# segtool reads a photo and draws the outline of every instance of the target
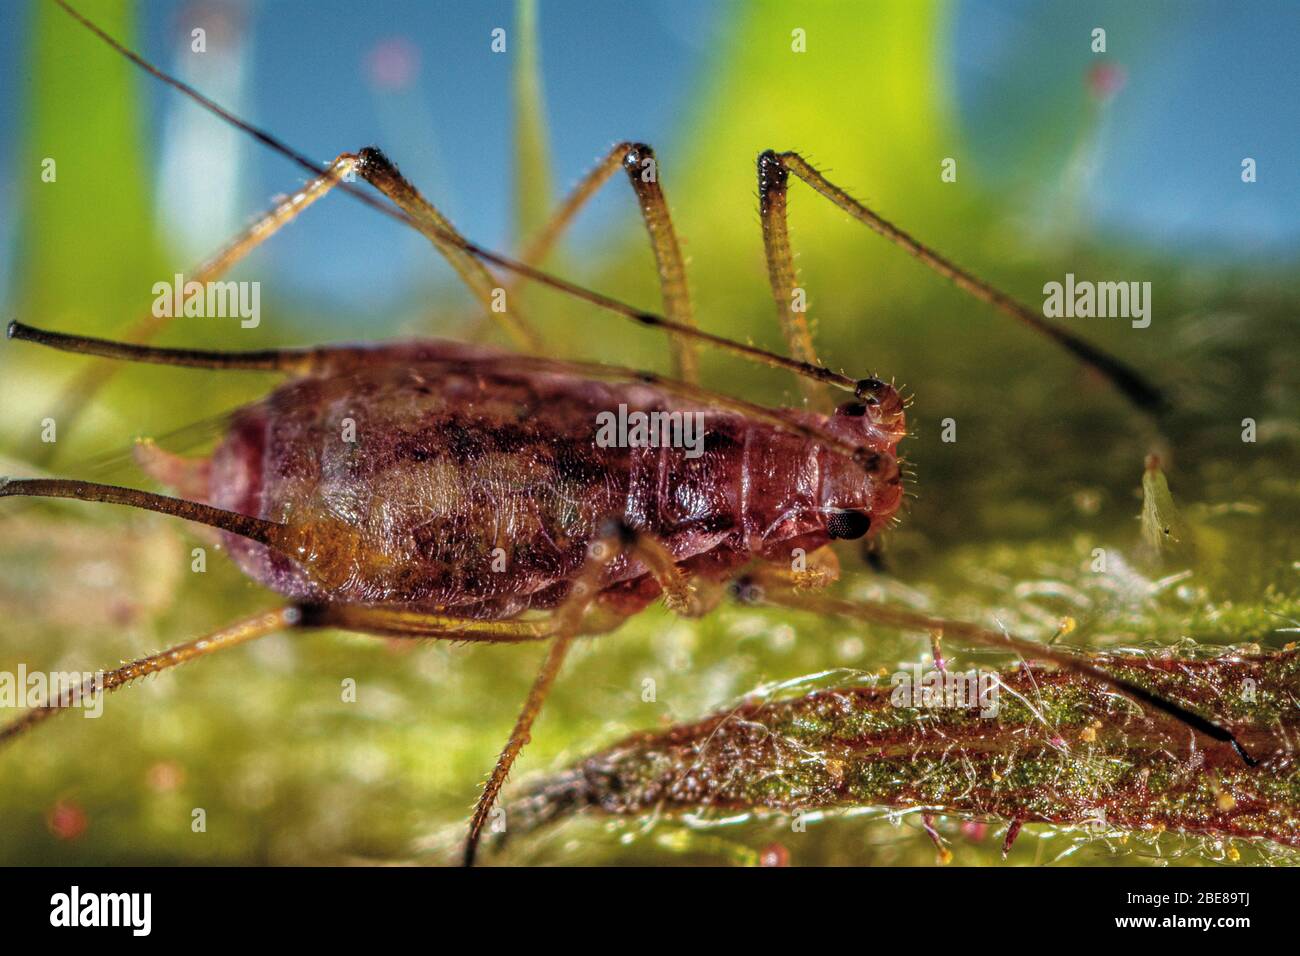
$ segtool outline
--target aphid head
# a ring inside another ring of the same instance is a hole
[[[856,540],[885,527],[901,503],[903,494],[896,452],[897,443],[906,433],[903,402],[894,386],[877,379],[867,379],[858,383],[857,400],[843,403],[826,419],[825,426],[833,434],[864,451],[856,460],[840,454],[825,454],[822,459],[821,511],[826,535],[833,540]]]

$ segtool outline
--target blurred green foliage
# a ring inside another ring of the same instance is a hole
[[[920,474],[906,515],[887,541],[887,573],[870,573],[853,548],[843,549],[847,593],[888,597],[1047,639],[1065,616],[1077,618],[1079,646],[1279,642],[1300,617],[1294,546],[1297,525],[1296,382],[1273,332],[1292,318],[1293,278],[1235,273],[1190,274],[1155,250],[1125,248],[1102,236],[1031,237],[963,159],[958,185],[939,181],[939,160],[965,154],[944,81],[945,6],[913,3],[805,6],[794,24],[783,3],[743,4],[696,101],[685,155],[660,155],[663,183],[687,246],[702,326],[780,348],[756,213],[754,159],[763,148],[797,149],[889,218],[1032,304],[1043,281],[1070,272],[1149,277],[1159,291],[1158,317],[1148,331],[1097,322],[1083,331],[1170,387],[1178,410],[1159,432],[1051,346],[968,299],[799,185],[792,185],[792,231],[824,361],[856,375],[894,376],[916,394],[905,450]],[[507,734],[540,658],[541,648],[416,645],[316,632],[268,639],[114,695],[98,722],[67,714],[0,755],[0,863],[322,863],[451,860],[479,784]],[[172,270],[151,229],[147,136],[139,126],[140,76],[47,4],[38,5],[32,42],[33,91],[26,156],[60,155],[58,190],[35,183],[25,190],[21,306],[54,326],[107,334],[148,308],[138,291]],[[813,617],[728,608],[701,622],[681,622],[656,609],[574,652],[515,775],[556,767],[631,730],[701,716],[765,682],[838,667],[889,668],[927,652],[927,641]],[[49,522],[49,543],[89,528],[124,528],[183,546],[181,572],[126,562],[122,591],[168,580],[171,595],[110,613],[82,583],[86,557],[4,533],[0,574],[42,568],[52,600],[79,609],[81,624],[6,604],[0,663],[94,670],[183,640],[274,602],[214,554],[204,575],[188,572],[191,530],[151,517],[88,505],[23,507],[22,519]],[[752,862],[768,843],[783,842],[795,863],[932,863],[935,854],[916,822],[869,814],[829,819],[796,836],[783,821],[744,821],[702,833],[674,823],[576,821],[510,847],[502,862]],[[95,453],[120,451],[134,433],[164,433],[257,397],[268,379],[138,367],[119,375],[60,454],[59,470]],[[1166,834],[1119,846],[1029,826],[1009,862],[1208,861],[1226,850]],[[665,368],[663,340],[539,292],[530,306],[561,343],[592,343],[583,356]],[[1143,565],[1138,520],[1143,457],[1155,449],[1165,460],[1171,489],[1200,543],[1193,564]],[[630,209],[601,255],[557,255],[560,272],[632,302],[657,302],[651,257]],[[12,450],[80,360],[7,346],[1,370]],[[789,377],[707,355],[708,381],[772,405],[796,399]],[[957,864],[997,864],[1001,830],[939,823],[958,839]],[[124,4],[98,4],[95,15],[115,35],[132,34]],[[310,342],[312,325],[304,314],[257,334]],[[99,473],[132,485],[145,480],[117,458]],[[1086,111],[1054,117],[1071,135],[1086,135]],[[546,132],[523,127],[520,155],[539,149]],[[810,53],[791,53],[791,29],[806,29]],[[1259,442],[1241,442],[1242,417],[1258,420]],[[1107,549],[1111,574],[1092,573],[1094,548]],[[957,421],[957,443],[939,441],[942,419]],[[1038,156],[1034,168],[1047,178],[1065,170]],[[207,832],[191,832],[193,809],[206,810]],[[359,701],[342,703],[341,683],[353,678]],[[988,656],[949,647],[957,660],[987,662]],[[642,702],[644,679],[656,680],[657,701]],[[1272,857],[1271,851],[1241,848],[1247,862]],[[186,327],[194,345],[213,333]]]

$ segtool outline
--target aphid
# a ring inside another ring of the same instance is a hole
[[[731,586],[743,598],[1016,649],[1095,677],[1248,758],[1229,730],[1066,654],[966,624],[862,602],[835,601],[807,590],[835,576],[830,542],[876,535],[893,517],[904,497],[897,448],[906,433],[904,403],[895,387],[877,378],[853,379],[818,364],[805,315],[793,307],[794,267],[785,222],[790,174],[969,293],[1055,340],[1148,412],[1161,409],[1162,397],[1142,376],[964,271],[851,198],[795,153],[762,152],[757,161],[763,231],[772,290],[792,358],[698,330],[692,315],[681,254],[649,147],[620,143],[578,187],[519,261],[469,243],[375,148],[341,155],[324,169],[127,50],[61,0],[54,2],[140,67],[307,169],[314,179],[191,274],[198,282],[214,279],[331,189],[341,189],[425,234],[519,347],[538,353],[540,340],[521,313],[489,308],[499,287],[489,265],[667,333],[673,346],[674,377],[438,341],[236,352],[158,348],[144,344],[161,326],[152,316],[119,343],[9,324],[9,337],[96,356],[218,370],[279,371],[291,378],[263,400],[236,413],[211,459],[184,462],[153,452],[141,459],[145,469],[177,489],[180,498],[77,480],[0,478],[0,496],[62,497],[121,504],[168,514],[218,529],[245,574],[289,599],[287,604],[105,674],[103,689],[287,628],[331,627],[378,635],[498,642],[549,640],[551,646],[472,818],[464,859],[471,863],[484,822],[576,635],[606,633],[659,597],[679,614],[705,614]],[[646,312],[532,267],[597,187],[622,168],[635,191],[658,263],[665,315]],[[807,409],[772,409],[700,386],[694,350],[701,342],[800,375],[811,403]],[[609,443],[598,438],[600,416],[617,412],[679,423],[702,416],[699,451],[625,438]],[[10,740],[87,692],[89,686],[0,729],[0,740]],[[96,363],[72,394],[79,405],[108,373]],[[827,387],[852,393],[852,400],[823,413]],[[355,173],[393,205],[349,184]],[[794,568],[794,552],[806,554],[814,567]]]

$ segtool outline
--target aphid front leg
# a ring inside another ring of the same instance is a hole
[[[823,547],[806,554],[792,555],[791,565],[787,568],[776,565],[763,565],[755,569],[755,578],[771,581],[792,589],[796,592],[821,591],[839,580],[841,568],[838,556],[831,547]]]
[[[789,238],[787,210],[789,172],[772,151],[766,151],[757,158],[761,223],[770,283],[782,330],[792,357],[811,364],[818,363],[807,314],[805,292],[796,285],[796,270]],[[829,400],[825,386],[800,376],[799,383],[807,400],[815,408],[823,410],[828,407]]]
[[[1037,312],[1020,303],[1008,294],[977,277],[879,215],[832,182],[797,153],[768,150],[759,157],[761,190],[766,184],[775,188],[773,195],[778,205],[773,207],[771,220],[779,226],[777,212],[784,213],[784,178],[781,173],[792,173],[838,207],[879,235],[887,239],[966,292],[1052,340],[1108,380],[1138,408],[1151,412],[1162,412],[1165,403],[1162,393],[1143,376],[1120,360],[1057,325],[1048,322]],[[782,294],[787,287],[779,245],[776,266],[773,270],[773,245],[769,243],[769,258],[774,294]],[[769,229],[769,215],[764,214],[765,240]]]

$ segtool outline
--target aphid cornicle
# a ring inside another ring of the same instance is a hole
[[[1055,340],[1146,410],[1158,409],[1161,395],[1141,376],[951,263],[844,193],[795,153],[763,152],[757,160],[763,230],[772,290],[793,359],[699,331],[690,313],[680,253],[658,179],[641,175],[650,148],[635,143],[616,146],[542,232],[551,241],[595,188],[621,167],[630,175],[658,262],[666,315],[647,313],[543,272],[464,240],[376,149],[342,155],[324,169],[150,65],[59,0],[72,17],[143,68],[309,170],[314,180],[200,267],[199,276],[215,277],[329,190],[339,188],[427,235],[478,295],[493,291],[485,262],[670,334],[675,350],[675,378],[438,341],[226,353],[143,345],[158,324],[147,324],[121,343],[50,332],[11,322],[9,337],[103,357],[216,369],[279,371],[293,376],[263,400],[236,412],[211,458],[184,462],[147,449],[140,462],[180,498],[74,480],[0,478],[0,496],[53,496],[127,504],[219,527],[234,559],[250,577],[288,598],[290,604],[110,672],[95,690],[114,690],[132,679],[292,626],[331,626],[372,634],[492,641],[551,640],[549,651],[472,819],[465,859],[471,862],[484,821],[576,635],[608,632],[659,596],[678,613],[703,614],[740,573],[762,586],[744,591],[775,604],[1011,648],[1073,668],[1168,714],[1249,761],[1230,731],[1063,653],[970,625],[865,602],[840,601],[813,594],[791,555],[828,554],[830,541],[870,536],[889,524],[903,498],[897,447],[906,434],[904,404],[894,386],[874,378],[853,379],[818,365],[805,318],[790,306],[795,271],[784,218],[790,174],[973,295]],[[827,385],[854,395],[833,410],[772,409],[700,387],[691,348],[702,342],[799,375],[814,400]],[[670,443],[599,440],[597,419],[614,409],[666,416],[703,416],[698,455]],[[2,742],[74,702],[68,697],[29,712],[0,731]],[[524,346],[535,339],[521,317],[511,314],[505,328]],[[394,205],[388,205],[344,181],[354,170]]]

